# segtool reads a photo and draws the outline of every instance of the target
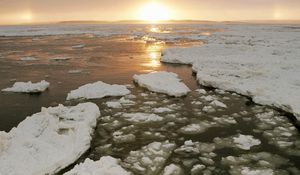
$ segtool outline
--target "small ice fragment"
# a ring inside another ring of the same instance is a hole
[[[26,82],[15,82],[13,86],[9,88],[2,89],[2,91],[7,92],[13,92],[30,93],[37,93],[45,91],[50,85],[50,83],[44,80],[40,81],[42,82],[34,83],[30,82],[32,81]]]
[[[180,97],[186,95],[191,90],[183,83],[182,83],[177,74],[169,72],[162,71],[160,72],[152,72],[148,74],[134,75],[133,77],[135,82],[139,84],[141,86],[146,88],[151,91],[155,92],[164,93],[171,96]]]
[[[35,61],[39,59],[32,57],[31,57],[23,57],[19,59],[22,61]]]
[[[88,99],[92,99],[101,98],[109,96],[123,96],[131,93],[130,92],[124,85],[113,85],[107,84],[101,81],[100,81],[93,83],[84,85],[75,90],[72,90],[69,94],[68,92],[67,100],[79,99],[81,98]]]

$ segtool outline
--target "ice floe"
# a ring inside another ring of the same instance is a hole
[[[67,100],[80,99],[92,99],[101,98],[109,96],[123,96],[131,93],[130,92],[124,85],[118,85],[114,84],[114,85],[107,84],[101,81],[98,81],[98,82],[87,84],[82,86],[75,90],[72,90],[69,94],[68,92]]]
[[[175,63],[192,64],[194,72],[197,72],[197,79],[199,83],[206,86],[210,86],[230,91],[234,91],[241,94],[249,96],[257,103],[261,104],[274,106],[295,114],[300,119],[300,98],[298,98],[300,91],[299,77],[300,73],[300,62],[298,58],[300,54],[299,45],[300,44],[299,33],[297,30],[291,30],[284,26],[275,26],[235,25],[227,26],[225,31],[220,33],[216,33],[208,37],[208,44],[186,48],[169,48],[165,50],[161,61],[166,62]]]
[[[141,113],[125,113],[122,115],[122,119],[123,118],[127,121],[132,122],[138,124],[151,123],[155,122],[159,122],[163,121],[163,118],[155,114]]]
[[[178,97],[186,95],[191,90],[183,83],[182,83],[177,74],[169,72],[162,71],[160,72],[152,72],[147,74],[135,75],[133,77],[135,82],[139,84],[139,85],[148,89],[151,91],[168,94],[168,95]]]
[[[216,125],[216,123],[212,123],[205,121],[200,122],[202,123],[196,123],[190,124],[179,129],[179,133],[180,132],[184,134],[197,134],[205,132],[207,129]]]
[[[281,174],[289,174],[293,172],[292,174],[296,174],[300,171],[296,168],[292,166],[295,166],[292,164],[286,159],[278,155],[276,155],[266,152],[260,152],[258,153],[243,154],[238,157],[230,156],[229,156],[222,158],[221,163],[226,166],[230,167],[229,173],[233,175],[239,174],[244,175],[250,175]]]
[[[181,170],[180,166],[173,164],[171,164],[169,165],[164,168],[163,175],[182,175],[183,173],[182,168]]]
[[[83,163],[76,165],[73,169],[68,172],[64,173],[64,175],[131,175],[133,174],[129,172],[120,166],[120,160],[109,156],[103,156],[105,157],[101,157],[101,159],[97,161],[94,161],[90,159],[86,159]]]
[[[19,59],[22,61],[34,61],[39,60],[37,58],[33,57],[23,57]]]
[[[116,101],[108,101],[110,102],[106,102],[106,105],[111,108],[122,108],[122,104],[120,102]]]
[[[162,169],[167,160],[171,154],[175,147],[175,144],[166,141],[164,142],[154,142],[149,144],[145,146],[140,150],[130,152],[128,157],[125,159],[123,164],[122,165],[126,168],[130,169],[130,170],[139,174],[155,175],[159,173]]]
[[[45,174],[53,174],[73,163],[75,161],[90,147],[91,136],[93,133],[93,129],[96,125],[97,119],[100,115],[99,107],[92,103],[84,103],[71,107],[67,107],[60,105],[56,107],[42,108],[42,111],[27,118],[19,124],[17,128],[13,128],[9,133],[0,132],[1,141],[0,158],[0,174],[11,175],[22,175]]]
[[[257,139],[256,139],[251,135],[247,135],[237,134],[239,135],[229,137],[227,138],[218,138],[220,137],[214,138],[214,142],[215,142],[218,149],[219,149],[223,147],[228,147],[237,148],[245,150],[250,150],[251,147],[256,146],[261,144],[261,141]]]
[[[39,93],[45,91],[50,85],[50,83],[44,80],[40,81],[42,82],[32,83],[31,81],[27,82],[15,82],[13,86],[9,88],[2,89],[2,91],[7,92],[13,92],[30,93]]]

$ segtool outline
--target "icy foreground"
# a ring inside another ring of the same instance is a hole
[[[75,90],[74,90],[69,93],[68,92],[67,100],[80,99],[92,99],[101,98],[109,96],[123,96],[131,93],[130,92],[124,85],[113,85],[107,84],[101,81],[100,81],[93,83],[84,85]]]
[[[119,164],[120,161],[119,160],[109,156],[103,156],[99,161],[95,161],[88,159],[86,159],[84,163],[77,165],[70,171],[64,174],[65,175],[131,175],[131,173],[122,168]]]
[[[177,74],[169,72],[162,71],[160,72],[153,72],[148,74],[134,75],[134,81],[139,84],[139,85],[148,89],[151,91],[168,94],[168,95],[178,97],[186,95],[191,90],[183,83],[182,83]]]
[[[0,132],[0,175],[28,175],[51,174],[55,173],[71,164],[75,161],[90,147],[91,135],[96,124],[97,119],[100,115],[99,107],[92,103],[83,103],[73,107],[67,107],[60,105],[56,107],[42,108],[42,111],[26,118],[24,121],[19,124],[17,128],[13,128],[9,133],[4,132]]]
[[[12,92],[29,93],[37,93],[45,91],[50,85],[50,83],[44,80],[40,81],[42,82],[34,83],[30,82],[32,81],[26,82],[15,82],[13,86],[9,88],[2,89],[2,91],[7,92]]]
[[[260,104],[274,106],[295,114],[300,120],[300,100],[299,96],[300,92],[300,58],[299,60],[300,51],[299,47],[300,43],[299,31],[296,27],[294,28],[286,26],[242,25],[231,25],[222,33],[215,34],[207,38],[208,44],[201,46],[186,48],[170,48],[166,50],[162,58],[162,62],[192,64],[195,72],[197,72],[197,79],[201,85],[216,87],[225,90],[234,91],[252,97],[254,101]]]

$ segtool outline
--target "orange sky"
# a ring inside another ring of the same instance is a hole
[[[178,20],[183,19],[206,20],[218,20],[216,21],[230,20],[300,20],[300,0],[208,0],[125,0],[111,0],[107,1],[101,0],[0,0],[0,24],[34,23],[39,22],[50,22],[76,20],[133,20],[142,18],[141,11],[145,5],[152,1],[154,1],[164,7],[168,12],[168,18]]]

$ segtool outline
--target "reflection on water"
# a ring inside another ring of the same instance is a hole
[[[145,66],[149,67],[156,68],[161,66],[160,60],[161,56],[161,53],[164,47],[164,43],[162,42],[157,42],[153,43],[147,44],[146,49],[146,51],[148,59],[148,63],[142,64]]]

